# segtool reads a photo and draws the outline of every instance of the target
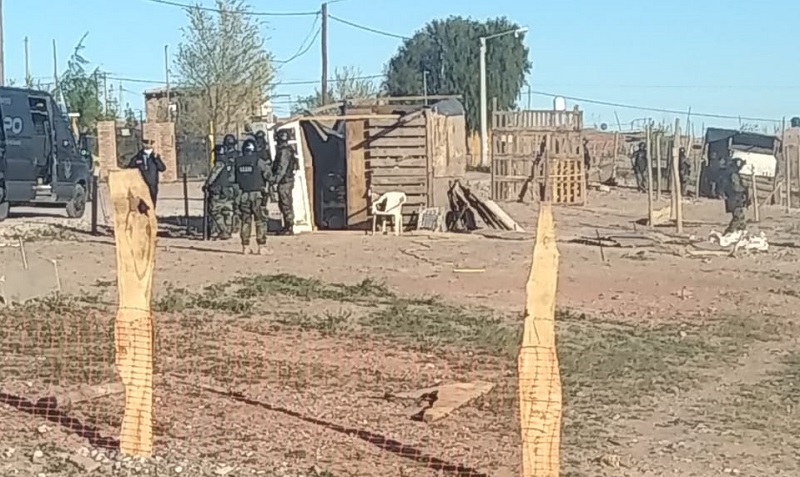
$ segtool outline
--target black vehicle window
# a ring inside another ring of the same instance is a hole
[[[49,116],[47,112],[47,108],[45,99],[39,98],[29,98],[29,103],[35,135],[47,135],[45,124],[49,120]]]

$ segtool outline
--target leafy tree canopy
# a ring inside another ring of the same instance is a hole
[[[384,89],[387,94],[397,96],[423,94],[423,75],[426,70],[428,94],[461,94],[467,114],[467,128],[472,131],[479,129],[480,115],[480,37],[518,29],[519,25],[503,17],[481,22],[467,18],[453,16],[446,19],[432,21],[404,43],[386,65]],[[492,98],[496,98],[498,108],[504,110],[513,108],[531,67],[528,57],[529,49],[524,45],[522,36],[510,34],[488,40],[486,62],[488,107],[492,108]]]
[[[246,14],[250,9],[245,0],[216,0],[216,12],[210,12],[198,6],[188,10],[188,26],[182,29],[184,39],[178,48],[175,62],[180,81],[186,86],[185,90],[198,97],[197,107],[183,108],[192,111],[178,111],[180,120],[193,129],[207,132],[209,121],[213,121],[217,130],[227,132],[246,122],[266,100],[274,77],[273,57],[266,49],[260,32],[262,26],[257,17]]]
[[[55,91],[56,95],[61,94],[69,112],[79,112],[78,125],[80,130],[86,132],[94,129],[97,121],[108,117],[112,118],[116,117],[116,112],[112,111],[104,112],[102,103],[99,96],[98,69],[88,70],[90,62],[81,54],[85,48],[84,42],[88,33],[83,35],[74,49],[72,54],[68,60],[66,71],[59,77],[59,90]]]
[[[328,102],[330,103],[342,101],[346,99],[363,98],[373,98],[377,96],[378,90],[373,82],[369,79],[364,79],[361,70],[353,67],[347,67],[343,68],[336,68],[334,74],[334,81],[330,84],[331,88],[328,92]],[[314,94],[306,97],[299,98],[297,104],[294,108],[293,113],[304,111],[323,106],[321,91],[317,88]]]

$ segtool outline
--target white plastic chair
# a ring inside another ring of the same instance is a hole
[[[407,197],[405,193],[401,192],[387,192],[382,195],[375,201],[371,204],[371,212],[373,217],[372,230],[372,235],[375,234],[377,227],[377,221],[380,216],[381,220],[381,229],[382,233],[386,233],[386,218],[392,218],[395,236],[402,234],[403,222],[402,207],[407,201]]]

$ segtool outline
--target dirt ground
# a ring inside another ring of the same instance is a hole
[[[149,475],[519,475],[520,464],[516,356],[537,212],[536,204],[501,204],[527,231],[514,234],[485,230],[470,235],[411,233],[400,237],[328,232],[270,239],[266,256],[240,256],[238,242],[204,242],[185,235],[180,185],[164,185],[159,202],[161,230],[155,279],[156,367],[156,458],[150,461],[124,459],[113,450],[122,416],[121,395],[77,405],[66,415],[44,415],[25,403],[80,385],[114,382],[113,323],[116,296],[113,236],[88,236],[89,219],[68,220],[60,210],[19,209],[0,229],[0,272],[7,301],[31,300],[0,312],[0,448],[1,475],[81,475],[90,467],[97,474]],[[766,206],[751,231],[764,231],[771,243],[770,252],[704,257],[686,256],[684,244],[672,242],[674,226],[650,230],[633,222],[646,216],[646,197],[626,189],[592,191],[588,206],[555,209],[561,259],[558,296],[559,354],[565,394],[562,451],[563,476],[620,476],[799,475],[800,365],[796,334],[800,295],[793,286],[800,275],[795,239],[797,213]],[[412,421],[417,403],[387,399],[386,394],[444,383],[481,380],[495,383],[494,391],[434,424]],[[686,234],[703,242],[711,230],[723,230],[728,219],[721,201],[685,201]],[[634,247],[600,247],[585,242],[599,236],[620,236],[619,244],[628,245],[633,235],[660,238]],[[202,207],[198,187],[192,186],[191,214],[198,215]],[[24,268],[18,240],[22,239],[28,270]]]

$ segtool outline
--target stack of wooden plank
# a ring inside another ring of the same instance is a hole
[[[450,211],[448,223],[448,231],[458,231],[459,225],[468,217],[479,216],[485,225],[493,229],[524,232],[522,228],[504,211],[492,200],[481,198],[456,179],[451,183],[448,195],[450,199]],[[466,230],[474,230],[473,226],[466,226]]]

